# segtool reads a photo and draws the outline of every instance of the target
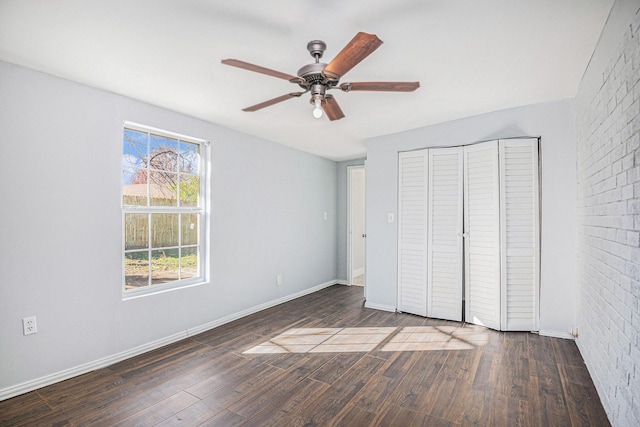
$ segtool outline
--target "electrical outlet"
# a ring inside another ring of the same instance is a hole
[[[276,278],[276,284],[277,286],[281,286],[282,284],[282,275],[280,274],[278,274]]]
[[[37,331],[36,318],[37,317],[34,316],[25,318],[22,319],[23,325],[23,334],[26,335],[35,334]]]

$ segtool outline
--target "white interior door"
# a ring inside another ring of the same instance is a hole
[[[462,283],[463,279],[462,268],[462,250],[463,174],[463,151],[461,147],[429,149],[428,178],[428,211],[427,274],[428,304],[427,316],[458,321],[462,321]]]
[[[538,138],[531,139],[499,140],[500,157],[501,227],[502,308],[501,330],[538,331],[539,247],[539,206],[538,175]]]
[[[427,299],[426,273],[427,265],[427,198],[428,150],[408,152],[399,154],[399,171],[398,242],[398,288],[397,307],[399,311],[425,316],[427,315],[426,303]]]
[[[467,322],[482,325],[499,330],[501,324],[500,235],[500,199],[498,149],[498,141],[491,141],[470,146],[464,147],[464,187],[465,259],[465,289],[466,297],[465,318]]]

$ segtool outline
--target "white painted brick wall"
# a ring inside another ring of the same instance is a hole
[[[640,12],[637,12],[618,47],[612,52],[608,66],[603,70],[600,88],[581,88],[577,98],[578,250],[579,297],[577,319],[579,330],[578,344],[613,426],[640,426],[640,159]]]

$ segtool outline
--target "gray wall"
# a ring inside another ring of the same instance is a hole
[[[139,102],[0,61],[0,123],[2,147],[0,174],[0,241],[0,393],[19,384],[102,360],[270,302],[304,292],[337,279],[337,166],[335,162]],[[121,295],[121,171],[122,129],[125,119],[211,141],[211,282],[204,285],[123,301]],[[38,334],[23,337],[21,318],[36,315]],[[282,274],[283,286],[276,287],[276,274]]]
[[[575,321],[576,271],[576,206],[575,121],[573,101],[568,100],[515,108],[439,124],[407,132],[368,140],[366,205],[367,253],[366,275],[367,279],[367,306],[395,310],[397,295],[397,223],[387,223],[387,213],[397,211],[397,174],[398,152],[433,146],[461,145],[485,140],[521,136],[542,136],[542,198],[540,324],[541,334],[570,337],[569,331]]]
[[[576,101],[577,121],[578,221],[578,346],[590,372],[609,418],[614,426],[640,426],[640,174],[640,2],[627,0],[615,3],[590,64],[581,83]]]
[[[348,187],[347,167],[355,165],[365,165],[365,159],[357,159],[337,163],[337,255],[337,278],[345,283],[348,279],[347,265],[348,229],[348,219],[347,215],[348,211]]]

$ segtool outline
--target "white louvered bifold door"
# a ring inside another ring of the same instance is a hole
[[[498,141],[491,141],[470,146],[464,147],[465,203],[465,267],[466,321],[500,330],[501,301],[500,296],[500,226]]]
[[[538,180],[538,143],[537,139],[512,139],[499,141],[501,184],[501,226],[502,308],[502,330],[519,331],[538,331],[539,240],[539,203]]]
[[[427,306],[427,316],[457,321],[462,321],[462,251],[463,159],[461,147],[451,148],[429,149],[428,173],[429,197],[427,259],[427,287],[428,291]]]
[[[428,153],[426,149],[412,152],[400,153],[399,158],[398,243],[398,294],[397,307],[399,311],[426,316],[427,288],[426,284],[427,252],[427,179],[428,169],[427,165]]]

